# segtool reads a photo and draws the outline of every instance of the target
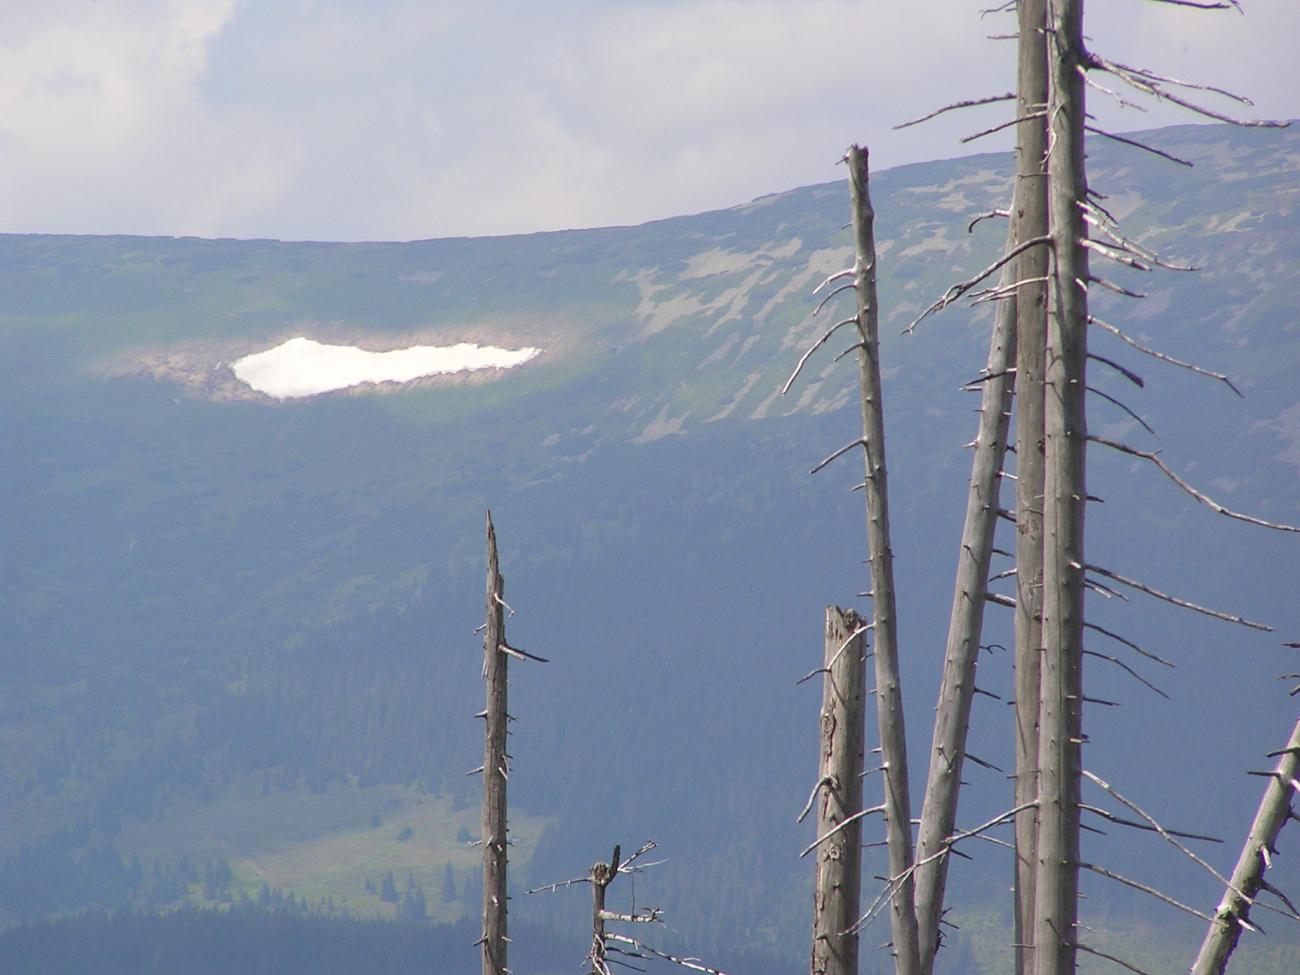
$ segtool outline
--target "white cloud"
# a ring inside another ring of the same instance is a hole
[[[487,369],[510,369],[536,357],[540,350],[533,348],[510,350],[468,343],[442,347],[418,346],[384,352],[372,352],[349,346],[327,345],[298,336],[268,350],[243,357],[231,365],[235,376],[256,390],[279,399],[305,397],[368,383],[407,382],[421,377]]]
[[[0,1],[0,184],[0,229],[12,231],[171,233],[328,239],[404,238],[512,232],[637,221],[737,203],[765,193],[837,177],[836,161],[849,141],[869,141],[875,167],[1008,146],[1009,135],[962,148],[954,140],[1005,115],[1006,105],[956,114],[898,133],[891,126],[955,99],[1006,91],[1013,81],[1014,44],[983,39],[1013,29],[1010,16],[978,17],[979,4],[962,0],[661,0],[332,0],[101,0],[97,3]],[[1097,49],[1142,65],[1244,89],[1268,116],[1300,115],[1300,75],[1289,40],[1300,30],[1300,6],[1292,0],[1253,0],[1246,17],[1123,0],[1092,0],[1088,28]],[[1193,119],[1177,109],[1122,116],[1096,94],[1091,102],[1106,124],[1132,128]]]

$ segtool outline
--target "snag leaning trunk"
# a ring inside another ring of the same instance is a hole
[[[894,581],[889,526],[887,478],[879,355],[874,214],[869,197],[867,149],[854,145],[847,152],[856,255],[854,275],[857,310],[866,482],[867,532],[871,567],[876,695],[883,773],[890,882],[894,887],[890,910],[896,975],[920,975],[914,894],[910,799],[903,708],[899,676]]]
[[[981,408],[947,641],[942,682],[936,713],[928,779],[917,842],[916,911],[922,971],[929,975],[937,952],[949,857],[946,842],[954,830],[976,674],[994,536],[1000,505],[1000,490],[1013,393],[1016,352],[1016,300],[1014,294],[998,302],[982,390]],[[999,286],[1010,288],[1015,284],[1016,261],[1005,266]],[[1007,237],[1009,250],[1018,243],[1015,218]]]
[[[1044,412],[1045,450],[1043,523],[1044,539],[1042,631],[1043,646],[1039,740],[1039,824],[1035,914],[1035,975],[1071,975],[1075,972],[1079,854],[1079,810],[1082,732],[1082,658],[1084,594],[1084,515],[1087,496],[1085,474],[1086,444],[1085,387],[1088,270],[1081,208],[1087,193],[1084,158],[1083,0],[1050,0],[1047,48],[1049,89],[1048,211],[1053,260],[1049,295]]]
[[[1298,721],[1270,779],[1246,842],[1230,880],[1231,888],[1224,894],[1190,975],[1222,975],[1239,938],[1243,921],[1249,918],[1250,902],[1265,885],[1264,875],[1279,832],[1291,816],[1291,799],[1300,767],[1300,721]]]
[[[820,758],[818,771],[816,837],[828,837],[814,850],[816,865],[813,941],[811,960],[811,975],[858,975],[858,934],[851,931],[857,920],[860,905],[862,777],[864,763],[865,627],[857,613],[832,606],[826,608],[823,701],[820,719]]]
[[[501,648],[506,642],[504,623],[503,579],[499,571],[496,537],[489,511],[487,517],[487,568],[484,673],[487,688],[485,750],[483,778],[482,833],[483,864],[482,975],[507,975],[507,761],[506,750],[507,726],[508,656]]]
[[[1047,247],[1035,247],[1022,254],[1016,261],[1017,279],[1022,283],[1017,292],[1016,422],[1016,543],[1017,595],[1015,613],[1015,805],[1020,808],[1038,799],[1038,750],[1042,635],[1041,622],[1043,587],[1044,383],[1047,300],[1046,278],[1050,253]],[[1011,216],[1023,241],[1048,236],[1045,111],[1047,103],[1046,0],[1018,0],[1018,98],[1017,184]],[[1033,975],[1034,908],[1036,895],[1038,809],[1026,808],[1015,819],[1015,975]]]

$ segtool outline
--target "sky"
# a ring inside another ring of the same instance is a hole
[[[893,126],[956,100],[1004,93],[1014,86],[1015,43],[986,38],[1015,31],[1012,14],[979,12],[994,0],[188,0],[0,0],[0,232],[261,237],[301,240],[397,240],[490,235],[632,223],[741,204],[758,196],[838,178],[836,164],[851,141],[869,145],[874,168],[1009,148],[1008,133],[961,145],[958,139],[1011,117],[1007,103],[963,111],[899,132]],[[1088,0],[1086,29],[1092,50],[1111,59],[1229,88],[1254,98],[1259,117],[1300,117],[1300,1],[1242,0],[1244,12],[1191,10],[1149,0]],[[1131,130],[1196,120],[1172,105],[1140,114],[1093,90],[1090,105],[1106,127]]]

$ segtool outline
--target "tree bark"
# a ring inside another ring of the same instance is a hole
[[[860,342],[859,359],[865,453],[867,528],[873,598],[873,626],[877,708],[884,782],[884,797],[890,877],[894,888],[890,908],[896,975],[921,975],[915,911],[910,803],[904,719],[898,664],[895,593],[889,526],[887,477],[879,355],[874,214],[869,197],[867,149],[854,145],[847,153],[856,255],[854,279],[857,303],[857,320]]]
[[[976,675],[993,542],[1000,503],[1000,490],[1012,402],[1016,353],[1016,300],[1013,296],[997,303],[981,403],[981,414],[977,435],[947,641],[942,682],[936,713],[928,779],[917,842],[916,909],[922,972],[930,975],[940,940],[940,927],[949,861],[945,842],[954,831]],[[1015,282],[1014,261],[1003,273],[1001,284],[1008,287]],[[1017,245],[1015,220],[1008,235],[1009,248]]]
[[[813,942],[811,960],[811,975],[858,975],[858,935],[849,931],[857,921],[860,904],[861,864],[861,818],[840,826],[862,811],[864,749],[865,643],[862,621],[856,613],[831,606],[826,609],[823,699],[821,714],[816,837],[826,836],[841,827],[816,849]]]
[[[486,722],[482,817],[483,877],[482,950],[482,975],[507,975],[507,785],[508,771],[506,749],[508,714],[508,655],[500,648],[506,643],[503,608],[503,578],[499,571],[495,529],[488,511],[487,528],[486,628],[484,647],[484,677],[486,681]]]
[[[617,874],[620,857],[620,846],[616,845],[610,863],[598,862],[592,866],[589,877],[593,892],[592,924],[591,975],[611,975],[606,958],[607,951],[605,935],[605,917],[607,888]]]
[[[1038,752],[1042,635],[1041,621],[1043,590],[1044,394],[1047,289],[1045,282],[1022,284],[1017,292],[1016,426],[1016,565],[1017,595],[1014,622],[1015,644],[1015,807],[1036,801],[1038,790]],[[1031,117],[1047,109],[1046,0],[1018,0],[1018,118],[1017,184],[1011,216],[1021,240],[1036,239],[1048,235],[1045,119]],[[1015,823],[1015,975],[1032,975],[1038,809],[1029,807],[1017,815]],[[1043,246],[1026,251],[1016,262],[1017,281],[1032,282],[1048,275],[1050,251]]]
[[[1248,921],[1251,901],[1265,886],[1264,875],[1275,849],[1278,833],[1292,815],[1290,798],[1297,789],[1297,774],[1300,770],[1300,721],[1298,721],[1269,781],[1249,834],[1231,878],[1231,888],[1225,894],[1217,910],[1192,970],[1192,975],[1223,975],[1229,959],[1237,944],[1244,921]]]
[[[1082,729],[1082,661],[1084,593],[1084,540],[1086,433],[1085,398],[1088,261],[1082,242],[1085,232],[1080,206],[1086,199],[1084,148],[1085,99],[1082,74],[1082,0],[1050,0],[1048,10],[1049,228],[1053,251],[1046,348],[1043,589],[1042,630],[1043,646],[1039,740],[1039,806],[1034,949],[1036,975],[1071,975],[1075,972],[1079,849],[1079,808]]]

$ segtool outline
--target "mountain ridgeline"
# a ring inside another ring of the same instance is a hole
[[[582,932],[585,895],[521,891],[582,874],[615,844],[655,839],[670,861],[636,878],[636,901],[666,908],[665,948],[757,952],[799,965],[811,917],[810,825],[794,823],[817,772],[817,691],[793,683],[820,663],[824,605],[866,607],[861,462],[856,452],[809,476],[816,463],[860,434],[855,365],[834,338],[784,397],[780,390],[800,354],[847,310],[846,298],[814,317],[813,287],[852,260],[843,183],[779,193],[727,210],[627,227],[496,238],[348,244],[120,237],[0,236],[0,909],[11,923],[84,910],[235,905],[274,889],[351,920],[400,916],[404,901],[380,896],[391,874],[401,895],[418,889],[430,920],[476,917],[480,726],[484,508],[497,523],[511,643],[552,661],[512,667],[511,910],[541,931]],[[1189,125],[1146,134],[1149,143],[1196,164],[1189,169],[1108,141],[1090,145],[1092,185],[1134,239],[1197,272],[1105,272],[1144,301],[1094,288],[1094,314],[1170,356],[1227,374],[1240,391],[1145,356],[1096,328],[1089,384],[1133,409],[1162,439],[1101,396],[1090,398],[1090,429],[1149,450],[1225,505],[1275,521],[1300,522],[1300,133]],[[1229,841],[1206,854],[1227,870],[1260,795],[1255,770],[1295,720],[1281,675],[1298,670],[1300,542],[1216,516],[1144,462],[1094,446],[1089,453],[1089,559],[1163,591],[1277,627],[1264,634],[1188,613],[1136,593],[1088,595],[1090,618],[1176,664],[1175,670],[1100,644],[1171,696],[1165,701],[1104,659],[1089,659],[1088,705],[1086,765],[1163,820]],[[976,420],[968,384],[984,365],[992,305],[954,306],[901,334],[929,303],[997,258],[1006,224],[974,217],[1007,206],[1011,158],[984,154],[875,173],[885,389],[904,692],[913,762],[927,756]],[[377,350],[471,342],[543,352],[517,367],[276,401],[239,382],[229,363],[295,336]],[[953,868],[949,973],[1006,969],[1012,871],[1008,851],[986,843]],[[1087,883],[1086,920],[1131,957],[1176,971],[1201,932],[1122,889]],[[999,769],[1011,769],[1010,613],[989,607],[980,689],[969,749]],[[1156,841],[1113,825],[1084,839],[1091,858],[1163,884],[1210,911],[1218,888]],[[1012,805],[1003,772],[970,767],[959,822],[980,823]],[[1252,948],[1258,971],[1283,970],[1294,947],[1280,922]]]

